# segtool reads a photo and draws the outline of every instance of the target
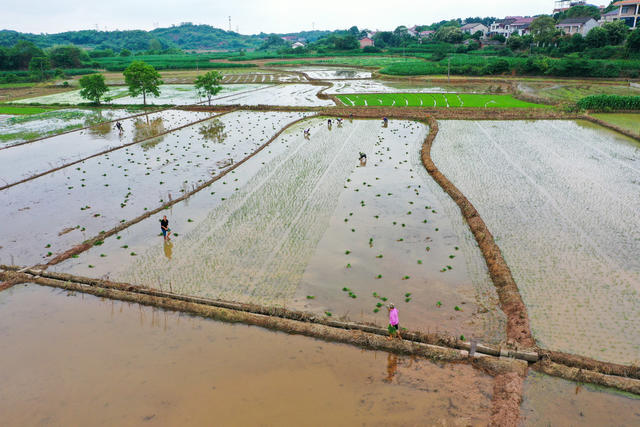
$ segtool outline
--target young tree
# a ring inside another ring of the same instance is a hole
[[[210,71],[202,75],[198,76],[195,81],[195,87],[200,96],[207,97],[209,106],[211,104],[211,98],[221,91],[222,87],[220,85],[223,76],[220,72],[216,71]]]
[[[125,78],[125,82],[129,88],[129,94],[133,97],[143,94],[143,102],[145,106],[147,94],[153,95],[157,97],[160,93],[159,86],[163,83],[158,72],[156,71],[154,67],[142,61],[133,61],[125,70],[123,74]]]
[[[79,79],[79,83],[81,88],[80,92],[80,96],[85,99],[89,100],[97,104],[100,104],[100,99],[107,91],[108,93],[108,88],[105,83],[104,75],[100,74],[90,74],[83,77]]]

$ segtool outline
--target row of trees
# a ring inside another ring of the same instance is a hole
[[[123,73],[129,94],[133,97],[143,95],[143,104],[146,105],[146,100],[147,96],[153,96],[158,97],[160,94],[160,86],[163,82],[159,73],[154,67],[142,61],[134,61],[127,67]],[[79,83],[81,88],[80,95],[84,98],[96,104],[100,104],[101,100],[110,100],[104,96],[108,93],[109,89],[102,74],[92,74],[81,77]],[[211,98],[221,91],[222,87],[220,85],[223,75],[217,71],[210,71],[197,77],[195,81],[195,88],[199,95],[208,99],[209,105],[211,102]]]

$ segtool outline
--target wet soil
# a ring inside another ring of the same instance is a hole
[[[35,285],[20,285],[0,294],[0,342],[3,348],[3,362],[0,366],[0,407],[4,421],[11,425],[46,423],[52,425],[140,425],[200,425],[209,423],[278,425],[287,424],[323,425],[384,424],[436,424],[483,425],[488,423],[491,407],[492,379],[469,366],[436,363],[329,343],[303,337],[271,332],[260,328],[225,324],[131,304],[104,300],[95,297],[42,288]],[[13,369],[18,363],[28,369]]]

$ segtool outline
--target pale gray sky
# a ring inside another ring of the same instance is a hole
[[[529,15],[553,12],[554,0],[459,0],[455,1],[441,0],[322,0],[318,1],[298,0],[181,0],[177,1],[151,0],[0,0],[0,29],[10,29],[23,32],[48,33],[85,29],[121,29],[152,29],[157,26],[164,27],[183,22],[190,22],[228,29],[228,16],[231,15],[233,31],[238,27],[241,34],[254,34],[262,31],[282,33],[313,29],[343,29],[355,25],[361,28],[386,30],[401,25],[427,24],[445,19],[479,16]],[[608,3],[608,0],[597,1],[593,3]]]

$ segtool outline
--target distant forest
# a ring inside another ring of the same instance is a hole
[[[170,49],[193,50],[250,50],[259,48],[271,34],[244,35],[233,32],[229,32],[207,25],[195,25],[188,22],[180,25],[164,28],[158,28],[151,31],[137,30],[115,31],[82,30],[51,34],[35,34],[25,33],[9,30],[0,30],[0,46],[11,47],[21,40],[30,41],[40,48],[46,48],[58,45],[67,45],[71,44],[85,48],[102,50],[109,49],[118,52],[124,49],[132,51],[157,51]],[[290,36],[304,39],[308,42],[312,42],[330,33],[329,31],[306,31],[298,33],[278,34],[278,36]]]

